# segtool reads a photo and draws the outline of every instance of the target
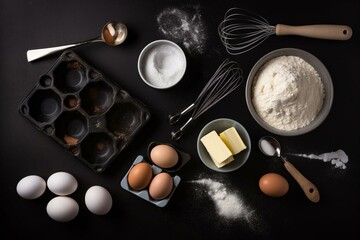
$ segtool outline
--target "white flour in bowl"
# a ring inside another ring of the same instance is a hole
[[[261,118],[267,123],[273,127],[282,130],[290,131],[304,127],[314,120],[316,116],[319,112],[323,104],[324,94],[324,87],[320,77],[314,67],[301,58],[296,56],[281,56],[270,60],[262,67],[256,77],[253,87],[252,101],[255,109]]]

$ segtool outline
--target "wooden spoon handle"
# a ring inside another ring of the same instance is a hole
[[[333,40],[347,40],[351,38],[352,34],[352,30],[349,26],[343,25],[309,25],[297,26],[293,26],[282,24],[277,24],[275,29],[276,35],[280,36],[283,35],[295,35],[314,38]]]
[[[320,195],[318,190],[317,187],[301,174],[295,167],[295,166],[290,163],[291,162],[286,161],[284,164],[284,165],[287,170],[294,178],[303,190],[305,194],[309,200],[315,203],[319,202],[320,198]]]

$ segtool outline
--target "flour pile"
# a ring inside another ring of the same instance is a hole
[[[206,187],[207,193],[211,198],[215,204],[218,215],[219,215],[227,219],[237,219],[241,218],[246,220],[248,222],[252,221],[251,218],[254,217],[254,211],[247,207],[242,200],[238,194],[230,192],[224,184],[220,182],[215,181],[209,178],[203,178],[205,179],[194,180],[190,182],[200,184]]]
[[[253,88],[252,101],[257,112],[262,119],[271,126],[281,130],[285,130],[289,131],[301,128],[306,126],[315,119],[323,104],[324,95],[324,87],[320,77],[314,67],[301,58],[296,56],[281,56],[270,60],[262,67],[257,75]]]

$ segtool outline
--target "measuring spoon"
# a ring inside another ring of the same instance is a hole
[[[54,53],[67,49],[86,44],[90,43],[99,42],[104,42],[111,46],[116,46],[124,42],[127,36],[127,27],[123,23],[110,21],[102,29],[101,35],[99,37],[89,40],[77,43],[66,45],[54,47],[38,49],[28,50],[27,53],[27,58],[28,62],[35,60]]]
[[[270,136],[263,136],[259,141],[259,147],[263,154],[267,155],[268,156],[276,156],[283,160],[284,165],[287,170],[297,182],[300,186],[309,200],[315,203],[319,202],[320,198],[320,195],[318,190],[316,186],[305,177],[296,169],[294,165],[287,161],[286,158],[281,155],[281,150],[280,143],[274,138]]]

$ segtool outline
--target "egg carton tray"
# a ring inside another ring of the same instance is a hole
[[[20,114],[30,120],[36,128],[54,140],[64,149],[97,173],[103,172],[108,166],[131,142],[149,120],[152,114],[144,103],[133,97],[125,90],[116,83],[108,79],[99,71],[88,64],[73,51],[69,50],[63,53],[46,73],[41,75],[35,86],[20,104],[19,109]]]
[[[155,200],[150,197],[149,192],[147,188],[139,191],[134,190],[130,187],[127,179],[130,171],[135,165],[142,162],[146,162],[143,156],[142,155],[138,155],[132,164],[127,173],[123,178],[120,183],[121,187],[126,190],[147,201],[159,207],[165,207],[168,203],[179,184],[181,180],[181,178],[177,175],[173,177],[173,188],[170,194],[166,198],[159,200]],[[153,176],[162,172],[163,170],[157,166],[155,165],[151,165],[153,172]]]

